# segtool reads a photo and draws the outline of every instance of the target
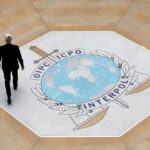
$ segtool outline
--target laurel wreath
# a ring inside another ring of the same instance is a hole
[[[82,110],[81,105],[73,104],[67,104],[59,103],[53,100],[48,98],[43,92],[41,89],[40,84],[36,84],[36,85],[33,89],[32,87],[32,91],[37,97],[40,102],[46,105],[51,109],[55,110],[60,111],[59,115],[71,115],[76,114],[76,116],[81,116],[89,114],[87,113],[92,113],[93,110]],[[109,53],[105,51],[101,50],[96,50],[94,51],[90,51],[89,54],[97,55],[102,56],[111,60],[120,68],[121,74],[121,78],[128,78],[130,81],[130,85],[133,85],[136,81],[138,77],[138,75],[135,71],[135,67],[134,66],[130,67],[128,63],[124,60],[122,60],[116,55],[112,53],[112,54]]]

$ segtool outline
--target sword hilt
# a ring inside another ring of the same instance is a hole
[[[35,65],[37,63],[38,63],[45,58],[53,54],[58,52],[59,50],[60,49],[55,49],[50,53],[49,54],[42,50],[36,46],[30,46],[30,48],[28,48],[36,53],[41,56],[41,58],[37,60],[34,60]]]

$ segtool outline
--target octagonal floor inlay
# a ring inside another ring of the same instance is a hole
[[[97,31],[73,32],[70,31],[66,32],[50,32],[32,41],[21,47],[21,52],[24,59],[25,69],[23,72],[19,70],[19,87],[17,91],[12,91],[12,106],[7,106],[6,99],[2,70],[0,73],[0,89],[1,93],[0,98],[0,106],[20,121],[38,135],[43,137],[48,136],[120,136],[136,125],[150,114],[150,87],[149,89],[150,83],[150,52],[143,47],[112,31]]]

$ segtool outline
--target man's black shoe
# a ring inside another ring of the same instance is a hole
[[[11,98],[9,96],[7,102],[9,106],[11,103]]]
[[[16,87],[15,85],[14,90],[17,90],[17,86]]]

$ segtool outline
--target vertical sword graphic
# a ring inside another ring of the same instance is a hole
[[[102,109],[97,113],[95,114],[84,122],[77,126],[76,127],[74,130],[85,128],[86,128],[95,124],[101,120],[103,119],[106,114],[109,107],[108,106]],[[50,53],[49,54],[42,50],[36,46],[30,46],[30,50],[31,50],[37,54],[41,56],[41,58],[37,60],[34,60],[34,62],[35,64],[40,62],[42,60],[46,58],[48,58],[55,62],[55,60],[54,60],[50,57],[48,56],[52,56],[51,55],[58,52],[60,50],[56,49],[54,50]],[[148,88],[149,86],[150,88],[150,79],[148,80],[147,80],[136,87],[127,94],[132,94],[140,92]],[[122,100],[118,98],[114,100],[114,102],[122,107],[127,108],[129,108],[128,104]],[[72,119],[74,119],[71,116],[69,117]]]

